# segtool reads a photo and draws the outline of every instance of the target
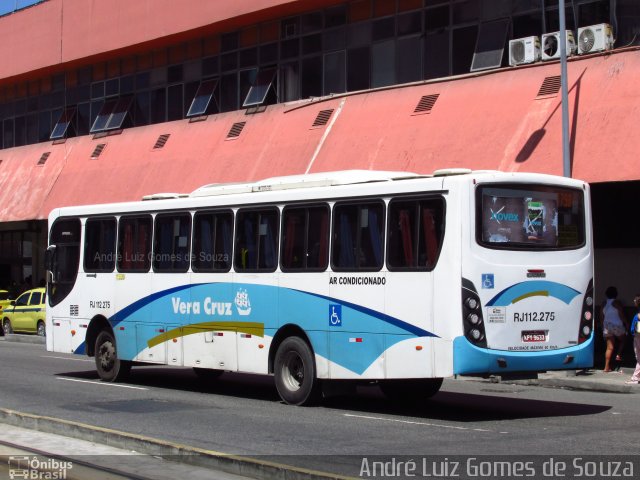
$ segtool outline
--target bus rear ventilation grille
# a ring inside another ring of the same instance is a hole
[[[229,131],[226,138],[229,139],[233,139],[239,137],[244,128],[246,124],[245,120],[242,122],[235,122]]]
[[[91,155],[91,159],[96,159],[99,157],[106,146],[106,144],[97,144],[95,148]]]
[[[44,153],[43,153],[39,160],[38,159],[37,165],[40,166],[44,165],[49,157],[51,152],[46,152]]]
[[[325,110],[321,110],[317,115],[312,125],[312,128],[317,127],[323,126],[327,124],[331,116],[334,111],[334,109],[327,109]]]
[[[158,137],[158,138],[156,142],[153,147],[153,149],[159,149],[164,147],[170,136],[170,134],[163,134]]]
[[[561,76],[551,76],[545,78],[537,94],[537,97],[553,95],[557,95],[560,90],[561,86]]]

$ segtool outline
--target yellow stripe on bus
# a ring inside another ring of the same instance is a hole
[[[209,331],[225,331],[243,333],[264,337],[264,324],[255,322],[234,322],[207,322],[187,325],[170,330],[150,339],[147,343],[149,348],[153,347],[170,340],[198,333],[203,333]]]

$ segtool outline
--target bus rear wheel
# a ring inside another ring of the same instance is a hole
[[[99,376],[103,381],[110,382],[120,381],[126,378],[130,372],[131,362],[120,360],[117,356],[116,345],[114,337],[112,333],[108,331],[103,331],[97,336],[95,347],[95,358],[96,368]]]
[[[283,401],[291,405],[306,405],[314,403],[319,400],[321,392],[320,386],[317,380],[315,363],[313,354],[308,344],[299,337],[289,337],[284,340],[277,349],[274,364],[274,370],[275,384],[278,392]]]
[[[443,378],[430,378],[426,379],[412,379],[386,380],[380,382],[380,387],[384,395],[390,400],[395,402],[413,404],[418,404],[423,400],[427,399],[435,395],[440,389],[443,382]]]

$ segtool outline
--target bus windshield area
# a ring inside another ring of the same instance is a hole
[[[479,186],[477,192],[477,239],[481,245],[493,248],[530,249],[569,249],[582,247],[585,243],[584,196],[580,190],[539,185],[513,185],[496,186],[486,185]]]

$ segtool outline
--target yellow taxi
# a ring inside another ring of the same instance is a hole
[[[1,316],[4,309],[10,306],[11,301],[9,292],[6,290],[1,290],[0,288],[0,316]]]
[[[36,333],[41,336],[45,336],[45,311],[46,297],[45,288],[36,288],[22,293],[15,301],[11,301],[9,306],[2,309],[2,326],[4,335],[16,332],[21,332]]]

